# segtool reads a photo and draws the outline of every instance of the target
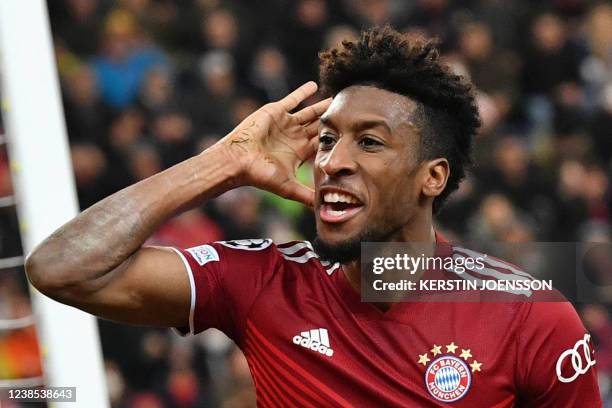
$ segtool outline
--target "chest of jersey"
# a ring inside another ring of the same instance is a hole
[[[516,349],[513,333],[514,323],[512,310],[492,310],[502,308],[517,308],[518,304],[397,303],[385,313],[368,304],[360,302],[358,294],[350,288],[341,270],[329,275],[324,270],[314,271],[318,279],[288,270],[276,275],[255,302],[249,314],[243,347],[253,373],[261,405],[320,406],[372,406],[399,407],[476,406],[499,407],[511,406],[515,403],[514,368]]]

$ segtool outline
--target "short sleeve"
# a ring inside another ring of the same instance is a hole
[[[597,379],[595,355],[590,337],[572,305],[568,302],[535,302],[529,304],[527,313],[518,338],[517,372],[519,385],[519,394],[520,406],[529,407],[542,407],[578,406],[586,408],[602,407]]]
[[[218,328],[240,345],[250,307],[272,276],[279,265],[279,255],[273,242],[268,239],[221,241],[184,249],[173,248],[181,258],[189,277],[191,292],[191,305],[189,319],[189,327],[177,328],[180,334],[197,334],[209,328]]]

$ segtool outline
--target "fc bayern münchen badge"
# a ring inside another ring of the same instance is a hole
[[[436,359],[430,364],[425,373],[425,378],[426,386],[430,394],[436,399],[443,402],[452,402],[461,399],[469,390],[471,383],[471,373],[466,363],[459,358],[446,355]]]

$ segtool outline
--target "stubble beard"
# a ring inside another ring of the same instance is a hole
[[[387,242],[401,230],[402,226],[393,226],[395,227],[377,228],[367,228],[355,237],[336,243],[330,243],[324,240],[318,235],[313,242],[314,251],[318,254],[321,260],[333,263],[338,262],[342,264],[346,264],[350,262],[359,260],[361,257],[361,242]]]

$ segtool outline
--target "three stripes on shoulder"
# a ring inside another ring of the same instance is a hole
[[[306,241],[301,241],[287,247],[277,247],[278,250],[286,260],[299,263],[305,263],[312,258],[320,258],[315,252],[310,242]],[[327,261],[321,261],[322,266],[326,269],[327,274],[330,275],[341,265],[338,262],[333,264]]]

